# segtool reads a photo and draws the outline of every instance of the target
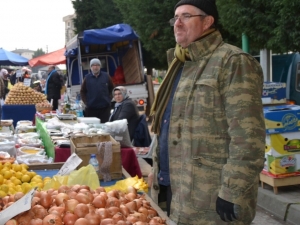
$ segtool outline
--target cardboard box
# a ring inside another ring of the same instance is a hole
[[[278,133],[290,132],[299,131],[300,129],[300,106],[296,105],[280,105],[276,106],[265,106],[263,109],[265,121],[266,131],[267,134]]]
[[[268,134],[267,133],[266,138],[265,145],[266,143],[265,149],[265,153],[276,157],[284,155],[300,153],[300,132],[288,132],[288,133]]]
[[[285,174],[292,173],[300,173],[300,154],[293,154],[291,155],[285,155],[277,157],[276,156],[268,155],[267,156],[268,172],[269,172],[275,175]]]
[[[263,104],[285,104],[286,102],[286,83],[272,82],[264,82],[263,86],[262,99]]]
[[[119,142],[115,141],[110,135],[106,134],[101,134],[103,135],[97,135],[83,136],[73,137],[70,139],[71,153],[71,154],[75,152],[83,161],[82,162],[78,167],[79,168],[83,166],[87,166],[89,162],[90,156],[92,154],[96,154],[99,164],[100,167],[102,163],[102,160],[99,154],[98,155],[98,150],[96,144],[100,142],[107,142],[111,141],[112,143],[112,149],[113,159],[110,168],[110,174],[112,179],[121,179],[122,177],[122,170],[121,151]],[[98,178],[103,179],[102,175],[100,173]]]

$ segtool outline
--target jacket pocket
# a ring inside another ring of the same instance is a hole
[[[202,79],[198,81],[197,81],[195,86],[196,90],[194,93],[195,99],[194,98],[195,107],[194,105],[196,111],[197,110],[201,115],[206,116],[212,116],[214,111],[214,103],[216,88],[216,84],[213,79]]]
[[[193,158],[193,176],[192,183],[191,200],[194,207],[199,210],[215,210],[216,202],[219,190],[221,186],[221,178],[222,168],[224,164],[215,162],[205,159],[201,157]]]

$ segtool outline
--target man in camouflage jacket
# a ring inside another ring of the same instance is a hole
[[[168,140],[169,170],[172,195],[170,219],[177,224],[214,225],[218,224],[249,225],[255,216],[259,175],[264,163],[264,154],[265,128],[262,107],[261,96],[263,81],[263,75],[260,65],[255,59],[238,48],[223,42],[222,37],[219,31],[209,26],[205,33],[185,46],[185,42],[181,46],[190,53],[188,59],[184,62],[181,76],[172,101]],[[192,18],[184,22],[187,12],[191,15],[200,14],[188,11],[197,7],[207,14],[206,18],[210,17],[214,19],[210,25],[216,22],[218,14],[206,7],[216,6],[214,0],[181,0],[176,4],[174,31],[178,45],[181,38],[176,37],[176,26],[185,26]],[[154,154],[154,177],[152,187],[152,191],[157,193],[159,188],[157,176],[159,169],[159,150],[158,145]],[[167,52],[169,60],[174,55],[174,49]],[[153,129],[155,133],[159,134],[159,130]],[[156,117],[154,105],[154,115]]]

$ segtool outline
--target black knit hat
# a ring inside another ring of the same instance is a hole
[[[214,24],[217,25],[218,23],[218,16],[219,18],[218,11],[216,5],[215,0],[181,0],[175,5],[174,10],[175,12],[176,8],[182,5],[192,5],[198,8],[203,11],[207,14],[212,16],[214,19]]]

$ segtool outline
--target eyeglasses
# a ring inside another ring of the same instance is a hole
[[[208,15],[204,15],[200,14],[198,15],[182,14],[181,16],[176,16],[173,18],[172,18],[169,20],[170,26],[174,26],[175,22],[179,19],[180,19],[180,21],[184,23],[188,21],[191,17],[203,16],[204,17]]]

